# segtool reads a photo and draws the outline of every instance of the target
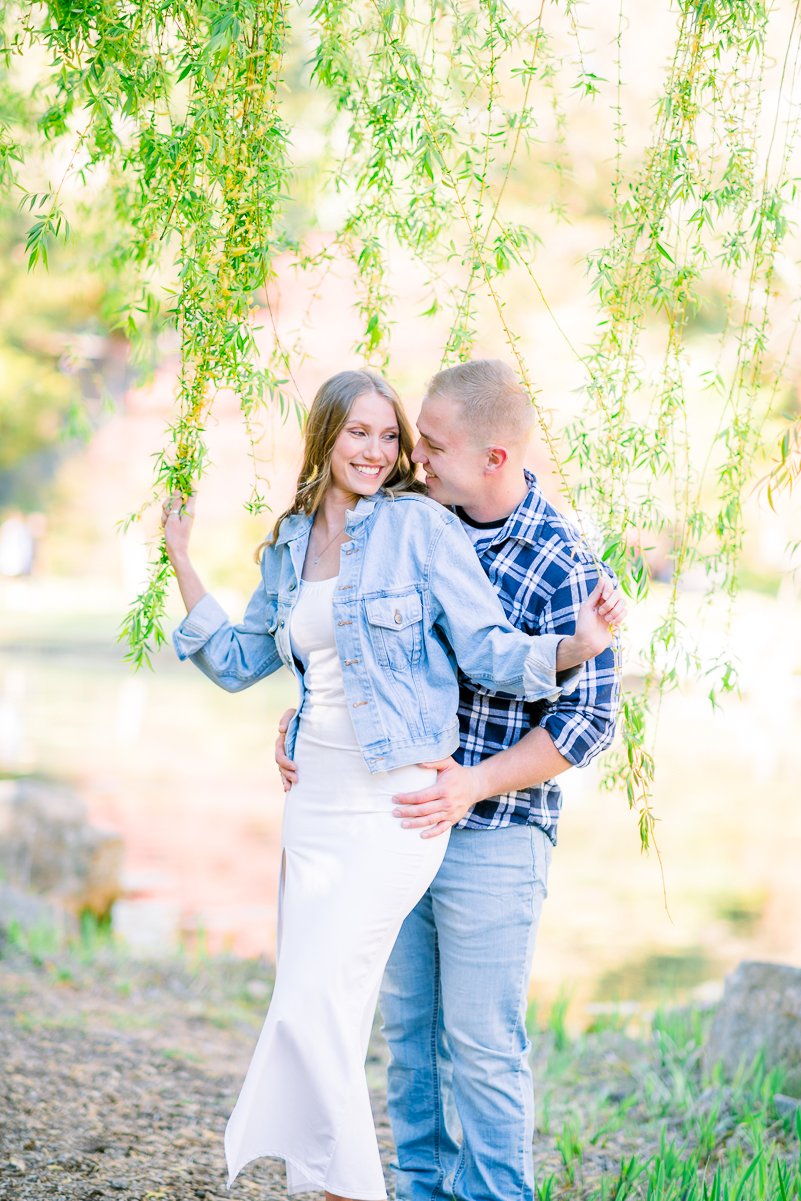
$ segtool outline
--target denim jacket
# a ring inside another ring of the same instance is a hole
[[[479,686],[535,700],[554,700],[575,688],[581,669],[566,674],[557,685],[554,662],[561,634],[525,635],[510,624],[468,538],[454,514],[427,498],[411,494],[393,498],[380,491],[373,498],[362,498],[347,516],[345,530],[349,537],[340,551],[340,571],[333,600],[336,640],[352,722],[368,768],[375,772],[448,756],[459,746],[457,665]],[[287,734],[287,752],[292,754],[305,693],[301,665],[293,658],[289,629],[313,520],[306,515],[292,515],[282,522],[276,544],[267,546],[261,558],[261,580],[239,625],[234,625],[209,593],[192,608],[173,635],[177,656],[190,659],[210,678],[227,691],[240,691],[285,665],[299,680],[302,701]]]

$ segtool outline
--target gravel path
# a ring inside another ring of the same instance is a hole
[[[188,1201],[226,1198],[284,1201],[283,1170],[276,1161],[262,1161],[244,1170],[231,1195],[225,1188],[223,1133],[261,1023],[269,994],[267,969],[251,962],[207,960],[194,969],[184,964],[146,965],[116,960],[82,965],[64,961],[37,965],[20,956],[0,958],[0,1198],[16,1201],[114,1201]],[[373,1096],[385,1168],[392,1150],[385,1112],[381,1047],[371,1054],[369,1070],[376,1083]]]
[[[224,1129],[262,1023],[271,990],[270,968],[258,962],[230,958],[174,959],[145,963],[97,949],[82,959],[80,954],[32,957],[0,943],[0,1201],[287,1201],[280,1162],[262,1160],[246,1168],[230,1193],[225,1189]],[[636,1158],[641,1165],[671,1139],[686,1153],[695,1142],[698,1121],[721,1122],[724,1093],[697,1080],[698,1047],[668,1059],[653,1040],[634,1039],[612,1029],[561,1046],[553,1034],[538,1034],[534,1064],[538,1118],[534,1168],[547,1196],[597,1197],[602,1180],[610,1197],[622,1163]],[[367,1066],[386,1177],[393,1150],[386,1114],[384,1043],[375,1030]],[[750,1137],[747,1119],[766,1107],[762,1094],[736,1116],[727,1115],[711,1163],[727,1155],[734,1142]],[[797,1157],[797,1142],[774,1114],[761,1113],[767,1143],[776,1138],[781,1155]]]

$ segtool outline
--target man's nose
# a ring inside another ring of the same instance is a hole
[[[412,450],[411,457],[412,462],[419,464],[424,464],[427,460],[422,445],[422,439],[419,439]]]

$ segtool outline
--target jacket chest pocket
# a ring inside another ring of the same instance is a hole
[[[422,601],[419,592],[412,591],[400,594],[369,598],[365,598],[365,609],[370,639],[378,661],[395,672],[408,672],[421,658],[423,639],[423,616]]]

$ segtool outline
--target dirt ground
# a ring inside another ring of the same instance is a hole
[[[46,962],[38,965],[20,954],[0,958],[0,1197],[9,1201],[114,1201],[188,1201],[233,1198],[285,1199],[283,1168],[275,1161],[262,1161],[245,1169],[230,1194],[226,1191],[223,1140],[225,1124],[243,1077],[269,996],[267,969],[246,961],[207,960],[198,968],[172,960],[164,964]],[[381,1085],[372,1091],[385,1168],[392,1150]],[[372,1077],[383,1078],[378,1051],[368,1065]]]

